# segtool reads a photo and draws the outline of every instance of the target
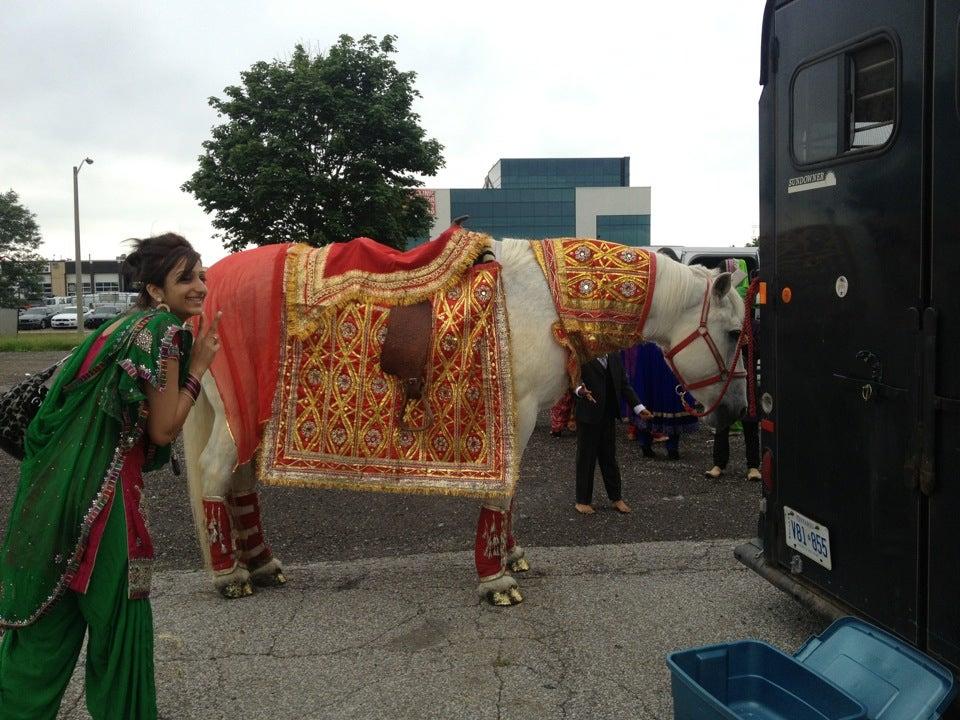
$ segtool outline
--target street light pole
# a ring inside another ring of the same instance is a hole
[[[82,277],[82,263],[80,251],[78,184],[78,175],[84,164],[92,164],[93,160],[85,157],[78,165],[73,167],[73,188],[74,210],[75,242],[75,281],[77,312],[77,331],[83,333],[83,300]]]

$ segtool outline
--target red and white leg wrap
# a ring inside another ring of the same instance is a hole
[[[231,514],[225,499],[218,497],[206,497],[202,500],[212,568],[215,574],[227,574],[233,572],[237,567],[238,563],[231,519]]]
[[[501,509],[482,505],[478,522],[475,549],[475,559],[478,575],[481,583],[492,581],[504,575],[505,571],[504,547],[506,543],[506,512]]]
[[[272,553],[265,541],[262,523],[259,494],[256,490],[252,492],[231,496],[230,503],[237,529],[235,534],[237,539],[237,546],[240,559],[251,571],[263,566],[273,558]]]
[[[506,516],[506,542],[504,562],[507,566],[525,557],[524,549],[517,544],[513,531],[513,521],[515,502],[515,498],[512,498]]]

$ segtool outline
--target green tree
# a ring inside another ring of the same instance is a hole
[[[364,235],[402,250],[407,239],[425,236],[432,221],[427,203],[412,190],[422,184],[414,174],[432,176],[443,165],[442,146],[435,139],[427,139],[411,104],[420,94],[414,87],[415,72],[400,72],[391,56],[395,51],[395,36],[353,38],[343,34],[327,53],[313,55],[298,44],[289,61],[258,62],[241,74],[242,86],[226,86],[223,99],[211,96],[209,103],[225,121],[212,129],[212,138],[204,142],[198,169],[181,188],[193,194],[206,212],[215,214],[213,222],[226,248],[235,251],[254,245],[299,241],[317,246]]]
[[[37,253],[41,240],[40,230],[33,213],[21,204],[17,193],[11,190],[0,195],[0,307],[10,308],[19,307],[24,299],[40,298],[42,291],[40,275],[42,269],[42,260]]]

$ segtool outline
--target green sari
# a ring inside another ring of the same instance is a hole
[[[92,526],[113,497],[126,454],[144,439],[148,409],[143,381],[162,391],[167,384],[166,361],[172,357],[180,360],[178,386],[184,382],[192,337],[174,314],[151,310],[132,313],[106,340],[89,369],[80,376],[78,372],[99,334],[91,334],[64,363],[25,437],[26,456],[21,466],[21,476],[0,554],[0,627],[23,627],[31,624],[60,597],[75,575],[86,550]],[[170,448],[147,443],[144,472],[158,468],[169,460]]]

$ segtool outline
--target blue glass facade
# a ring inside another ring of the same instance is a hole
[[[569,187],[560,189],[450,189],[451,218],[466,215],[471,216],[468,225],[471,230],[487,233],[496,238],[512,237],[531,239],[570,236],[575,235],[575,188]]]
[[[598,215],[596,219],[597,223],[597,238],[628,245],[639,246],[650,246],[650,215]]]
[[[502,239],[507,237],[533,239],[585,236],[605,239],[635,246],[650,244],[649,188],[630,188],[629,157],[612,158],[540,159],[500,159],[488,172],[481,190],[470,188],[426,190],[434,213],[431,237],[440,234],[454,218],[469,216],[467,228]],[[409,247],[425,242],[428,236],[410,241]]]
[[[535,189],[589,187],[629,187],[629,157],[617,158],[533,159],[501,159],[491,169],[484,182],[484,188],[505,189]]]

